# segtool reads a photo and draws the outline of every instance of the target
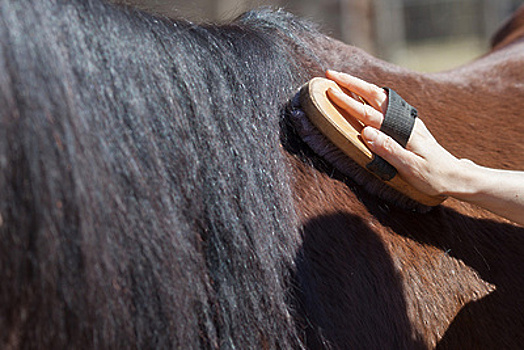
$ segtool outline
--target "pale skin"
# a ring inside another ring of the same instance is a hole
[[[480,206],[498,215],[524,226],[524,172],[494,169],[481,166],[467,159],[460,159],[452,155],[437,142],[420,118],[416,119],[413,132],[405,148],[379,130],[387,108],[388,98],[387,93],[379,87],[347,74],[328,70],[326,76],[341,86],[365,99],[369,104],[363,103],[346,94],[332,89],[328,90],[329,98],[337,105],[362,122],[365,126],[362,132],[362,137],[371,151],[382,157],[395,167],[402,178],[420,191],[429,195],[445,195]]]

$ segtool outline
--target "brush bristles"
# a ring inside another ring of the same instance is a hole
[[[404,209],[424,213],[430,211],[432,207],[424,205],[402,194],[382,181],[362,167],[346,155],[337,147],[332,143],[311,123],[300,106],[298,94],[290,102],[289,112],[292,124],[300,137],[316,154],[324,159],[343,174],[365,189],[369,193],[378,197],[388,203]]]

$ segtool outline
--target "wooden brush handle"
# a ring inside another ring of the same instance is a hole
[[[430,196],[421,192],[407,183],[399,176],[395,176],[394,172],[389,179],[369,170],[369,164],[376,160],[374,155],[364,143],[361,138],[360,133],[365,125],[350,115],[344,110],[333,104],[328,98],[327,91],[330,88],[344,92],[341,87],[334,82],[324,78],[317,77],[312,79],[301,88],[300,93],[300,100],[301,106],[310,121],[318,128],[320,132],[346,155],[381,180],[403,194],[424,205],[431,206],[435,206],[444,201],[446,197],[440,196]]]

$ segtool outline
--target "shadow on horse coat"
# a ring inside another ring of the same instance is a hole
[[[523,230],[475,207],[452,201],[424,216],[389,206],[321,162],[294,134],[285,120],[284,105],[302,83],[330,66],[394,88],[419,109],[427,124],[449,150],[491,166],[522,168],[522,145],[516,143],[524,133],[519,122],[522,109],[516,101],[522,94],[522,45],[510,45],[456,71],[426,76],[400,69],[318,33],[310,25],[283,12],[255,11],[226,26],[200,25],[158,17],[97,1],[28,1],[0,0],[0,277],[0,345],[5,348],[395,348],[519,346],[522,342],[524,279]],[[485,87],[478,76],[494,81]],[[484,133],[463,139],[478,130]],[[491,139],[503,132],[506,138]]]

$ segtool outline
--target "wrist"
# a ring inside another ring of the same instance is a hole
[[[457,159],[456,163],[453,167],[444,191],[443,191],[445,195],[464,201],[468,201],[472,199],[481,192],[482,184],[486,177],[484,174],[484,168],[480,166],[468,159]]]

